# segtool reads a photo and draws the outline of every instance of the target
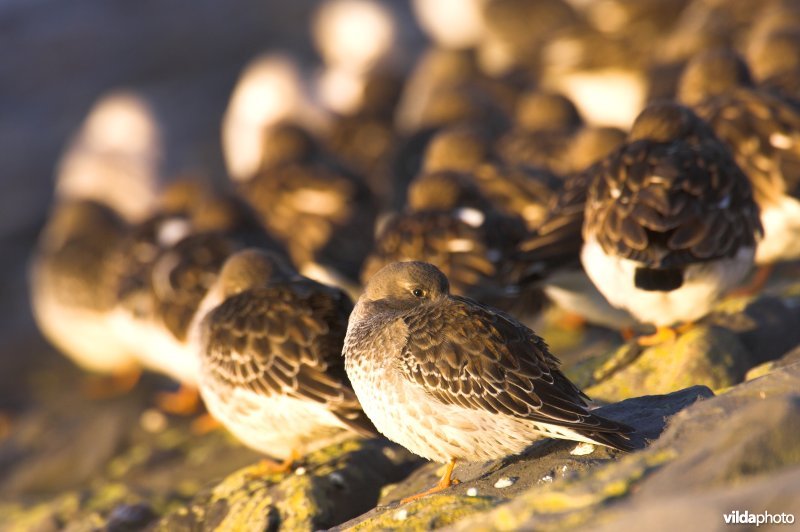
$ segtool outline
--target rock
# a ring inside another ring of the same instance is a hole
[[[751,356],[754,365],[779,358],[800,344],[800,328],[795,325],[800,322],[800,296],[793,291],[799,287],[790,286],[777,295],[764,295],[750,301],[745,302],[743,308],[736,308],[736,300],[732,301],[727,305],[721,305],[712,317],[712,321],[736,333],[743,346]]]
[[[402,479],[419,460],[406,451],[383,441],[350,440],[321,450],[304,458],[300,467],[287,474],[264,476],[257,472],[257,466],[241,469],[231,474],[221,482],[192,500],[189,504],[166,516],[155,525],[154,530],[173,531],[220,528],[227,530],[314,530],[331,527],[375,507],[382,485]]]
[[[575,455],[570,453],[578,444],[569,441],[545,439],[535,443],[521,455],[483,463],[465,463],[456,465],[454,476],[462,482],[440,494],[427,497],[401,506],[397,501],[433,486],[440,476],[441,464],[430,463],[422,467],[400,484],[387,487],[376,509],[336,528],[336,530],[394,530],[435,528],[454,523],[471,514],[486,512],[532,490],[547,489],[566,483],[591,471],[613,463],[622,455],[618,452],[597,445],[591,454]],[[714,395],[706,388],[698,386],[667,395],[636,398],[598,409],[599,414],[634,425],[639,433],[639,445],[644,446],[645,440],[658,437],[665,425],[666,419],[700,399]],[[516,478],[510,486],[496,487],[501,479]]]
[[[800,496],[800,485],[797,474],[800,468],[800,363],[795,363],[733,388],[725,394],[696,403],[670,419],[666,430],[650,447],[584,473],[568,481],[545,487],[533,487],[510,502],[480,515],[457,523],[452,530],[532,529],[543,530],[561,530],[596,526],[604,530],[640,530],[645,515],[652,517],[657,530],[674,530],[690,524],[692,529],[708,529],[701,523],[722,523],[722,514],[734,509],[762,512],[766,510],[779,513],[796,509]],[[699,521],[692,521],[696,511]]]
[[[106,524],[106,528],[107,532],[130,532],[142,529],[157,517],[152,508],[146,504],[141,503],[137,504],[126,504],[120,505],[113,509]]]
[[[792,510],[797,518],[796,508],[800,508],[800,468],[793,468],[779,474],[767,476],[741,486],[721,486],[699,492],[695,491],[688,493],[677,492],[637,507],[626,508],[625,512],[608,518],[604,523],[590,526],[587,530],[616,532],[630,530],[640,530],[643,523],[647,523],[647,530],[652,532],[682,530],[720,530],[725,523],[724,516],[736,509],[753,513],[760,513],[767,511],[778,516]],[[776,530],[783,528],[779,525],[772,528]]]
[[[12,436],[0,446],[0,466],[6,471],[0,482],[0,493],[4,496],[31,493],[56,493],[79,486],[95,477],[123,444],[127,425],[134,424],[136,418],[135,405],[130,401],[122,400],[104,404],[86,403],[69,399],[51,410],[36,409],[13,427]]]
[[[798,346],[779,359],[761,364],[750,369],[747,373],[745,379],[750,380],[763,376],[777,369],[789,366],[800,361],[800,344]]]
[[[725,388],[741,381],[752,363],[748,352],[734,333],[721,327],[697,326],[682,334],[675,340],[644,349],[632,344],[627,344],[604,357],[587,360],[566,371],[593,399],[608,402],[649,394],[662,394],[694,385],[703,385],[713,389]]]
[[[800,320],[800,286],[790,276],[776,279],[769,292],[755,297],[731,297],[720,302],[712,315],[671,341],[647,348],[643,348],[632,342],[586,357],[587,347],[582,348],[584,355],[576,358],[567,352],[566,374],[595,400],[611,402],[642,395],[668,393],[694,384],[707,386],[715,390],[723,390],[744,380],[748,371],[753,367],[779,358],[800,344],[800,329],[796,325]],[[760,371],[765,371],[773,366],[764,366]]]

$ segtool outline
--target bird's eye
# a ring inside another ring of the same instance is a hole
[[[412,293],[415,297],[420,298],[424,296],[424,292],[423,290],[419,288],[416,288],[412,290]]]

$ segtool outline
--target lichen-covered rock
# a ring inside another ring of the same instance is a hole
[[[767,374],[778,369],[800,362],[800,344],[798,346],[779,359],[763,363],[750,369],[747,373],[745,378],[749,381]]]
[[[490,508],[497,507],[533,490],[547,492],[557,486],[570,483],[574,479],[583,477],[589,472],[614,463],[623,454],[603,447],[580,446],[574,442],[545,439],[535,443],[521,455],[483,463],[466,463],[456,466],[454,475],[460,483],[443,492],[401,505],[398,500],[431,487],[440,476],[441,464],[427,464],[401,483],[387,488],[382,496],[378,508],[341,526],[336,530],[426,530],[454,523],[470,515],[486,512]],[[647,439],[657,438],[664,428],[666,419],[700,399],[713,395],[709,389],[697,386],[668,395],[636,398],[598,409],[599,414],[633,425],[637,430],[637,445],[644,446]]]
[[[611,402],[642,395],[666,393],[693,385],[704,385],[716,390],[723,390],[744,380],[747,373],[753,367],[779,358],[800,343],[800,297],[798,284],[774,288],[772,293],[753,298],[739,297],[721,301],[711,316],[679,335],[675,340],[644,348],[630,342],[591,357],[583,357],[566,367],[567,374],[595,400]]]
[[[453,530],[504,530],[517,529],[562,530],[591,526],[614,531],[640,530],[645,515],[657,520],[648,522],[648,529],[673,530],[689,524],[696,529],[716,516],[717,527],[723,523],[722,514],[734,509],[753,512],[796,512],[800,491],[797,474],[800,470],[800,363],[795,363],[752,381],[735,387],[724,394],[698,403],[672,417],[666,431],[646,450],[634,453],[604,467],[595,469],[568,481],[548,487],[535,487],[496,509],[457,523]],[[690,521],[693,512],[698,512],[698,521]]]
[[[419,460],[406,451],[383,441],[351,440],[323,449],[303,458],[302,464],[292,472],[265,476],[256,465],[238,470],[213,487],[199,495],[188,504],[160,520],[153,528],[158,531],[227,530],[235,531],[254,530],[314,530],[331,527],[373,508],[384,485],[402,479]]]
[[[638,353],[631,353],[641,348],[629,344],[623,346],[606,358],[589,362],[592,366],[592,384],[584,390],[594,399],[609,402],[647,394],[662,394],[694,385],[703,385],[713,389],[725,388],[741,381],[751,364],[749,354],[734,333],[721,327],[696,326],[674,340],[647,348]]]

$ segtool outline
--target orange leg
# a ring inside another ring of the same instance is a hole
[[[292,450],[291,455],[281,462],[277,462],[266,458],[259,461],[258,463],[250,474],[254,477],[259,477],[277,474],[285,474],[292,471],[294,465],[300,458],[300,453],[296,450]]]
[[[585,328],[587,323],[586,318],[579,314],[571,312],[565,312],[558,321],[558,324],[564,329],[568,331],[579,331]]]
[[[637,338],[637,342],[640,346],[647,347],[658,345],[669,342],[675,341],[679,335],[684,333],[694,327],[694,323],[688,322],[675,327],[671,327],[659,326],[654,334],[641,336]]]
[[[451,479],[456,462],[456,458],[452,458],[448,463],[444,474],[437,484],[433,487],[427,490],[412,496],[402,499],[400,504],[404,504],[419,499],[428,495],[434,494],[444,490],[460,482],[456,479]]]
[[[162,392],[157,395],[156,401],[160,409],[167,413],[179,415],[190,415],[194,413],[199,409],[201,402],[197,388],[183,384],[181,384],[178,390],[174,392]]]
[[[748,283],[732,291],[728,295],[728,297],[748,297],[756,295],[764,288],[774,269],[775,265],[773,264],[766,264],[768,265],[759,266]]]
[[[202,414],[193,420],[191,424],[191,432],[196,435],[203,435],[213,431],[221,427],[221,423],[209,414],[207,413]]]
[[[98,376],[94,375],[88,376],[83,386],[83,392],[86,397],[93,400],[109,399],[123,395],[131,391],[136,385],[140,379],[141,375],[141,369],[137,367],[130,367],[106,376]]]

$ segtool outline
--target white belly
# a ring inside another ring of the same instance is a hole
[[[203,374],[201,378],[200,391],[210,414],[219,421],[243,444],[266,455],[282,460],[290,457],[293,452],[305,454],[355,435],[321,404],[280,395],[266,396],[245,389],[233,387],[217,382]]]
[[[117,335],[129,346],[142,366],[148,369],[168,376],[178,382],[192,386],[196,386],[198,381],[199,367],[199,358],[193,344],[187,341],[182,342],[175,338],[166,327],[147,320],[137,320],[125,311],[117,309],[112,313],[111,326]]]
[[[768,264],[783,260],[792,260],[800,258],[800,201],[784,195],[777,204],[763,206],[761,212],[761,220],[764,230],[764,236],[758,244],[755,259],[757,264]]]
[[[544,289],[545,294],[560,308],[569,312],[582,316],[590,323],[616,329],[635,326],[637,322],[627,311],[612,305],[595,286],[583,270],[573,270],[566,272],[560,272],[548,279]]]
[[[107,313],[61,305],[45,292],[36,289],[36,283],[33,283],[32,308],[37,324],[45,337],[77,364],[87,370],[105,373],[112,373],[135,367],[138,362],[109,325],[109,317]]]
[[[607,255],[595,239],[587,239],[582,249],[581,258],[585,270],[595,285],[611,304],[627,310],[639,321],[659,326],[670,326],[680,322],[690,322],[698,320],[708,314],[724,293],[741,283],[752,267],[754,252],[752,248],[741,249],[735,257],[691,265],[685,270],[682,287],[668,292],[648,291],[634,287],[635,270],[640,264],[634,261]]]
[[[453,458],[471,461],[485,461],[520,453],[534,441],[544,436],[572,439],[579,441],[590,441],[568,429],[533,422],[509,416],[444,404],[428,396],[419,386],[392,374],[393,370],[387,366],[369,369],[348,358],[346,362],[349,377],[364,411],[379,431],[389,439],[403,446],[412,452],[427,459],[443,463]]]

